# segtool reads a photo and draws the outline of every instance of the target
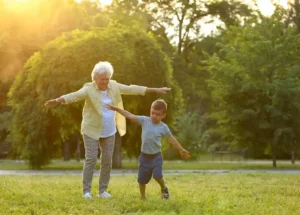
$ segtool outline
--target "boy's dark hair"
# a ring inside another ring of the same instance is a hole
[[[158,99],[156,100],[152,103],[151,108],[155,109],[156,110],[162,110],[164,114],[165,113],[167,112],[167,103],[162,99]]]

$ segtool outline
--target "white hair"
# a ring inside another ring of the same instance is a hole
[[[112,77],[114,70],[113,72],[113,68],[111,64],[111,63],[105,61],[101,62],[101,61],[97,63],[94,67],[91,74],[92,81],[94,81],[96,76],[97,75],[105,73],[109,75],[110,79]]]

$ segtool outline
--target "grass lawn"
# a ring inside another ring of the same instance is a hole
[[[194,170],[207,170],[226,169],[230,170],[243,169],[274,169],[271,161],[239,161],[235,162],[227,161],[211,161],[207,160],[193,161],[183,161],[179,160],[177,161],[164,161],[164,166],[163,166],[165,170],[175,170],[180,169],[185,170],[189,169]],[[82,170],[84,160],[78,162],[74,160],[65,162],[61,160],[53,160],[51,164],[44,166],[42,170]],[[28,169],[28,165],[24,162],[11,160],[0,160],[0,170],[24,170]],[[278,161],[277,164],[278,164],[276,169],[291,169],[300,170],[300,164],[299,162],[293,165],[287,161]],[[137,169],[138,165],[137,160],[124,160],[122,169]],[[97,169],[99,169],[99,160],[97,164]]]
[[[299,202],[300,196],[299,175],[253,174],[226,174],[222,175],[200,174],[189,174],[185,175],[166,175],[165,178],[172,197],[168,200],[161,200],[159,186],[151,179],[146,191],[147,195],[147,200],[139,200],[138,186],[136,182],[136,176],[115,176],[111,178],[110,186],[108,191],[113,195],[113,198],[107,200],[95,198],[91,200],[81,198],[81,176],[0,176],[0,214],[60,214],[58,215],[69,214],[154,214],[160,215],[163,214],[174,214],[199,215],[203,214],[226,215],[238,215],[242,214],[265,215],[300,214],[300,206]],[[94,177],[92,189],[92,194],[97,195],[97,181],[98,177]]]

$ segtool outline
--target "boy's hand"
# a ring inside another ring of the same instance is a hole
[[[117,111],[118,107],[111,104],[107,104],[106,107],[110,110]]]
[[[180,154],[183,159],[189,159],[190,157],[190,155],[188,151],[184,149],[183,149],[179,151]]]

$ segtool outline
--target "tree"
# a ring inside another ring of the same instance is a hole
[[[294,0],[292,3],[292,0],[289,4],[288,12],[289,10],[289,12],[285,20],[287,26],[288,24],[294,23],[297,27],[298,33],[300,33],[300,1],[298,0]]]
[[[6,1],[0,0],[0,7],[0,64],[0,115],[5,113],[11,110],[7,106],[7,94],[15,76],[21,71],[24,64],[31,55],[38,50],[49,41],[60,35],[63,32],[67,32],[76,29],[86,29],[90,27],[92,22],[91,15],[94,15],[94,11],[90,10],[94,4],[92,2],[88,1],[83,4],[79,4],[72,0],[55,0],[51,1],[43,0],[13,1]],[[1,134],[9,135],[8,130],[0,130]],[[2,120],[1,124],[5,122]]]
[[[145,31],[116,24],[105,28],[101,28],[88,31],[81,31],[77,30],[63,35],[46,45],[41,51],[34,54],[26,63],[22,72],[17,77],[10,91],[9,96],[13,114],[11,133],[13,144],[13,148],[30,161],[31,168],[36,169],[47,163],[60,144],[79,130],[81,116],[82,102],[66,106],[61,106],[49,110],[43,109],[43,103],[47,100],[77,90],[82,87],[83,83],[90,81],[90,71],[99,60],[111,62],[115,69],[114,79],[125,84],[137,84],[151,87],[168,86],[172,87],[172,93],[164,97],[169,104],[169,113],[166,120],[170,122],[174,116],[181,113],[182,105],[181,90],[174,83],[172,76],[172,71],[169,60],[159,47],[151,34],[147,34]],[[157,95],[148,95],[143,98],[136,96],[135,98],[123,96],[125,108],[134,113],[148,115],[150,105]],[[128,132],[124,139],[123,145],[129,154],[135,155],[139,152],[140,144],[140,130],[133,126],[129,126]]]
[[[10,112],[8,111],[0,113],[0,149],[0,157],[2,158],[6,158],[4,157],[8,156],[10,150],[10,146],[8,142],[8,138],[9,128],[11,120],[12,117]]]
[[[3,2],[0,25],[1,32],[0,37],[2,41],[0,48],[2,53],[0,59],[0,77],[4,79],[6,78],[11,79],[20,71],[24,63],[34,52],[38,50],[47,42],[58,36],[63,32],[70,31],[77,28],[81,29],[85,27],[87,17],[83,8],[74,1],[60,0],[46,1],[48,0],[29,0],[25,2],[13,1],[7,1]]]
[[[210,21],[214,19],[211,17],[217,16],[227,24],[231,25],[236,22],[237,18],[236,14],[239,14],[241,17],[250,15],[250,11],[247,5],[243,4],[239,1],[206,1],[196,0],[192,1],[180,0],[174,0],[170,1],[162,0],[153,0],[149,1],[143,1],[149,3],[146,7],[150,14],[152,14],[153,20],[153,26],[159,28],[163,26],[166,29],[173,28],[175,32],[170,35],[171,39],[175,39],[177,46],[177,52],[180,56],[185,49],[189,47],[193,41],[199,41],[199,37],[201,36],[201,23],[200,21],[206,19]]]
[[[287,135],[293,141],[298,134],[295,131],[299,122],[299,107],[298,98],[300,94],[299,75],[300,72],[298,59],[300,48],[299,36],[293,27],[285,28],[284,24],[281,20],[285,12],[277,8],[274,15],[270,18],[261,17],[261,23],[248,22],[244,27],[231,27],[226,34],[226,39],[230,43],[221,45],[222,49],[216,54],[209,58],[207,62],[208,70],[211,75],[209,82],[212,92],[212,99],[214,103],[213,109],[210,116],[217,121],[217,126],[216,130],[223,136],[223,142],[231,143],[231,147],[255,148],[259,148],[272,154],[273,166],[276,167],[276,157],[284,146],[283,138]]]

